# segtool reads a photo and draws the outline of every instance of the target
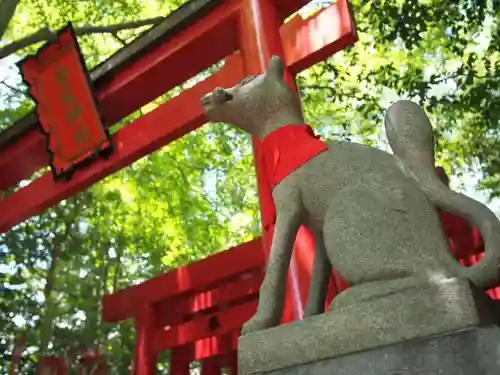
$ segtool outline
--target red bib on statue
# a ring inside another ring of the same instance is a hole
[[[277,185],[291,173],[320,153],[328,149],[328,145],[317,137],[309,125],[304,124],[302,125],[290,125],[279,128],[266,136],[262,144],[261,157],[267,179],[270,185],[269,194],[265,194],[262,198],[265,202],[264,207],[274,207],[271,191]],[[264,229],[275,223],[276,217],[276,211],[270,209],[263,212],[263,223]]]

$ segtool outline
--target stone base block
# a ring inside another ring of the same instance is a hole
[[[450,279],[434,284],[428,284],[368,302],[353,305],[321,315],[240,337],[238,350],[240,375],[260,374],[361,375],[480,375],[500,374],[499,358],[500,342],[500,332],[496,325],[499,319],[497,304],[467,280],[459,279]],[[466,362],[471,366],[480,366],[476,372],[457,370]],[[485,365],[483,361],[495,364],[491,371]]]
[[[317,362],[267,372],[268,375],[496,375],[500,374],[500,329],[495,326],[488,327],[474,328],[445,335],[420,339],[415,339],[392,345]]]

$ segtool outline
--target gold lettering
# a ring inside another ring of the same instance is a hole
[[[56,81],[61,90],[59,95],[65,106],[64,111],[68,125],[74,130],[74,140],[76,144],[83,145],[88,142],[91,138],[89,131],[85,126],[82,119],[83,109],[72,91],[72,87],[70,84],[67,69],[60,65],[56,69]]]
[[[60,84],[58,85],[64,86],[67,84],[68,78],[67,70],[64,67],[60,65],[58,65],[56,71],[56,82]]]
[[[91,138],[87,128],[81,128],[75,135],[75,140],[77,144],[81,144],[82,145],[88,142]]]
[[[68,111],[68,121],[71,123],[77,122],[81,122],[82,112],[82,108],[78,103],[74,103],[74,105]]]

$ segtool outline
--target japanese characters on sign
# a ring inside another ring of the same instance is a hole
[[[64,177],[69,178],[75,169],[85,165],[98,155],[108,156],[112,148],[111,140],[97,106],[90,82],[72,26],[70,24],[58,33],[56,41],[43,47],[36,56],[30,56],[19,64],[24,81],[28,84],[30,93],[36,104],[36,108],[40,125],[47,138],[47,149],[51,156],[50,164],[55,180]]]

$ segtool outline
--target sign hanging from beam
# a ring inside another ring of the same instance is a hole
[[[62,200],[81,191],[96,182],[204,124],[206,120],[200,105],[194,105],[202,95],[216,87],[232,86],[244,78],[244,68],[241,53],[229,53],[223,68],[208,78],[119,130],[113,136],[115,151],[108,160],[98,160],[89,167],[77,172],[71,181],[54,183],[48,173],[18,191],[6,197],[0,203],[0,233],[8,231],[15,225],[42,212]],[[122,98],[144,92],[135,88],[154,84],[159,81],[155,72],[167,70],[163,68],[171,65],[184,66],[201,61],[206,65],[206,50],[196,59],[184,60],[191,50],[201,44],[206,45],[210,40],[218,42],[209,51],[219,53],[233,49],[231,38],[219,39],[219,35],[236,35],[234,23],[225,21],[234,18],[234,9],[229,7],[229,3],[213,11],[210,16],[217,17],[218,27],[212,28],[216,33],[207,32],[206,26],[212,26],[213,19],[206,17],[197,29],[188,28],[175,39],[168,41],[165,46],[146,54],[131,67],[115,75],[115,80],[111,82],[112,91],[106,100],[101,99],[105,111],[116,107],[110,104],[119,103],[115,96]],[[357,39],[356,28],[347,0],[338,0],[337,2],[306,20],[293,20],[281,26],[281,37],[283,44],[286,64],[289,70],[295,74],[325,58],[355,43]],[[18,142],[20,148],[16,150],[15,156],[23,153],[23,147],[38,146],[39,141],[34,138],[28,138],[26,143]],[[2,158],[5,154],[0,153],[0,180],[2,176]],[[289,39],[296,43],[284,42]],[[190,47],[189,51],[181,48]],[[203,39],[207,35],[212,38]],[[190,38],[187,42],[186,35]],[[221,40],[230,45],[225,45]]]
[[[106,157],[112,152],[112,146],[111,139],[99,110],[98,106],[76,37],[71,22],[57,34],[56,41],[47,44],[34,56],[30,56],[19,63],[22,76],[29,89],[29,93],[36,104],[36,109],[41,129],[46,138],[46,145],[50,158],[50,165],[54,179],[70,178],[75,169],[88,164],[99,155]]]

